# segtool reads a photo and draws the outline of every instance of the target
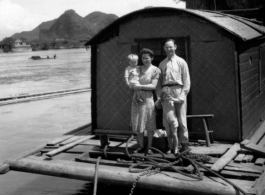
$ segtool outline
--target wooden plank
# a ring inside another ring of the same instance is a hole
[[[262,166],[265,164],[265,158],[257,158],[255,162],[255,165]]]
[[[212,165],[211,170],[218,172],[225,166],[237,155],[237,151],[240,150],[240,145],[237,143],[235,143],[219,160],[217,160],[217,162]]]
[[[250,61],[247,61],[241,64],[240,65],[240,72],[243,72],[252,68],[259,65],[259,59],[254,59],[250,64]]]
[[[192,179],[177,173],[166,172],[166,174],[155,174],[151,176],[144,176],[139,180],[136,187],[150,189],[169,193],[192,194],[196,194],[198,193],[206,195],[210,195],[214,194],[219,195],[234,195],[239,193],[230,185],[224,185],[206,178],[200,181]],[[36,173],[40,173],[46,175],[69,178],[87,181],[93,181],[95,172],[95,166],[91,164],[60,160],[46,160],[22,159],[18,161],[11,161],[10,166],[12,170],[17,170],[27,172]],[[132,184],[138,176],[140,174],[134,174],[129,172],[128,168],[116,167],[112,167],[101,165],[98,174],[98,182],[131,187]]]
[[[263,173],[259,178],[253,187],[253,189],[256,194],[257,195],[264,195],[265,193],[265,170]]]
[[[74,136],[70,138],[60,143],[59,142],[59,146],[63,146],[78,140],[82,138],[83,137],[85,136]]]
[[[257,89],[253,89],[255,90],[249,94],[243,99],[241,100],[243,108],[248,104],[253,101],[256,102],[257,100],[256,99],[259,94],[259,88],[255,88]]]
[[[243,90],[250,86],[251,85],[256,81],[259,79],[259,74],[257,74],[253,75],[252,77],[250,77],[246,80],[242,82],[241,83],[241,90]]]
[[[253,158],[254,158],[253,154],[249,153],[251,152],[246,152],[248,153],[246,154],[242,161],[243,163],[247,163],[252,162]]]
[[[90,136],[86,136],[76,141],[61,147],[50,152],[46,153],[46,156],[51,157],[61,152],[68,150],[70,148],[75,147],[73,146],[77,145],[82,142],[88,139],[90,139],[96,136],[92,135],[88,135]]]
[[[244,140],[244,141],[240,143],[240,146],[243,148],[258,154],[264,156],[265,156],[265,148],[252,143],[248,140]]]
[[[249,134],[251,131],[252,130],[258,125],[260,121],[260,117],[258,116],[260,116],[259,112],[256,112],[256,113],[252,115],[252,116],[247,123],[244,124],[242,128],[243,130],[243,138],[244,138],[249,135]]]
[[[241,90],[241,99],[243,99],[247,97],[254,91],[257,89],[259,89],[259,84],[258,80],[253,83],[252,84],[252,85],[247,88],[243,90]]]
[[[234,160],[234,162],[241,163],[239,162],[243,162],[242,161],[246,155],[247,151],[243,150],[241,150]]]
[[[56,138],[52,140],[47,143],[47,146],[54,146],[68,139],[69,139],[74,136],[79,135],[85,132],[87,133],[91,131],[91,124],[87,124],[87,125],[80,127],[72,131],[71,130],[72,134],[68,135],[64,135],[60,137]]]
[[[246,169],[254,169],[254,173],[255,172],[256,172],[255,170],[259,170],[257,171],[262,172],[264,170],[263,167],[258,166],[253,163],[235,163],[232,161],[230,161],[226,166],[236,167],[243,170]],[[210,163],[213,164],[220,158],[216,158],[212,157],[210,161],[206,163]]]
[[[259,51],[253,51],[255,52],[245,53],[241,54],[239,57],[239,63],[241,64],[247,61],[249,61],[250,57],[252,60],[259,58]]]
[[[247,173],[251,173],[251,174],[253,173],[258,175],[258,176],[264,171],[261,169],[255,169],[250,167],[234,166],[226,165],[223,169],[223,170],[236,172],[240,172],[242,176],[243,172]],[[211,168],[212,164],[208,163],[204,163],[206,164],[204,165],[208,167]],[[233,175],[233,173],[230,174]],[[246,176],[248,175],[243,175]]]
[[[258,73],[259,69],[258,67],[254,67],[246,71],[240,73],[240,81],[242,82],[253,76]]]
[[[254,115],[258,113],[260,115],[261,112],[258,110],[264,106],[261,105],[265,104],[265,101],[263,100],[258,96],[255,100],[250,101],[247,105],[243,107],[242,112],[242,117],[243,117],[242,121],[244,124],[248,122],[251,118]]]

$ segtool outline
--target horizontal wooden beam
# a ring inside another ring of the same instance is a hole
[[[214,114],[203,114],[201,115],[187,115],[187,118],[214,118]]]
[[[103,134],[102,135],[106,134],[110,134],[114,135],[112,134],[121,135],[137,135],[137,133],[132,131],[126,130],[116,130],[100,129],[95,129],[94,132],[95,134],[99,135]]]
[[[219,195],[235,195],[240,193],[230,185],[217,182],[207,178],[206,177],[201,181],[189,178],[178,173],[174,173],[166,172],[166,175],[160,173],[149,176],[142,176],[137,183],[137,187],[142,188],[155,190],[162,191],[169,193],[190,194],[196,194],[198,193],[206,195],[214,194]],[[79,163],[71,161],[55,160],[38,160],[38,157],[32,158],[22,159],[18,161],[14,161],[10,162],[10,166],[12,170],[16,170],[25,172],[36,173],[53,176],[62,177],[81,180],[88,181],[93,181],[95,172],[95,165],[91,164],[83,163]],[[138,176],[140,174],[134,173],[129,173],[128,168],[116,167],[111,167],[100,164],[98,172],[98,182],[125,186],[130,187]]]

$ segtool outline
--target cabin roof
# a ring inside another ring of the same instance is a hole
[[[120,24],[137,16],[143,14],[148,13],[159,14],[163,13],[176,12],[181,13],[181,12],[190,14],[200,18],[202,18],[210,22],[219,26],[233,35],[239,38],[244,41],[246,41],[264,36],[265,34],[265,27],[257,24],[253,22],[249,19],[237,16],[214,11],[188,9],[170,8],[162,7],[157,7],[153,8],[148,8],[135,11],[121,17],[106,27],[97,34],[84,45],[91,45],[100,42],[109,35],[116,30],[117,30]]]

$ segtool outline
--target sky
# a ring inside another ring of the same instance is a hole
[[[115,14],[119,17],[134,11],[150,6],[157,7],[157,6],[164,7],[168,7],[185,8],[185,2],[177,0],[0,0],[0,42],[4,37],[9,37],[16,33],[24,31],[31,31],[43,22],[52,20],[57,18],[61,15],[67,10],[72,9],[78,14],[83,17],[94,11],[99,11],[110,14]],[[174,1],[180,1],[177,3]]]

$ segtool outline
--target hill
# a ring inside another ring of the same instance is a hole
[[[100,12],[96,11],[89,14],[83,18],[77,14],[74,10],[67,10],[57,19],[51,20],[53,21],[44,22],[37,27],[31,31],[22,31],[24,32],[14,34],[11,38],[21,38],[23,37],[30,41],[38,39],[42,41],[51,41],[56,39],[73,40],[88,40],[96,34],[105,27],[111,23],[119,17],[113,14],[107,14]]]
[[[114,14],[107,14],[97,11],[95,12],[93,12],[84,17],[85,20],[88,25],[92,30],[94,35],[104,28],[105,27],[111,23],[119,17]]]
[[[24,31],[20,33],[15,33],[14,35],[10,36],[15,39],[18,38],[18,39],[23,37],[24,38],[28,40],[29,41],[30,41],[34,40],[39,39],[39,31],[43,29],[48,29],[53,25],[56,20],[56,19],[53,20],[45,22],[42,22],[41,24],[31,31]]]
[[[70,40],[86,39],[88,39],[91,37],[92,31],[93,30],[89,29],[84,19],[80,16],[73,10],[69,10],[63,13],[49,29],[44,29],[40,30],[40,33],[39,38],[42,40],[67,39]]]

